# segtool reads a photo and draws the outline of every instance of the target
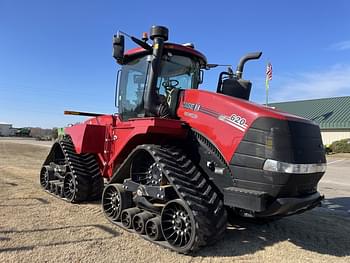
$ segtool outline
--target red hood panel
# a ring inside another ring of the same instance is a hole
[[[304,122],[311,122],[297,116],[282,112],[244,100],[224,95],[206,91],[198,90],[185,90],[182,95],[177,113],[179,117],[193,128],[207,137],[216,146],[227,161],[231,159],[239,143],[242,139],[245,133],[256,119],[262,117],[268,117],[286,120],[294,120]]]

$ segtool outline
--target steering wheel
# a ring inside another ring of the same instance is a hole
[[[163,82],[162,85],[165,89],[167,92],[171,92],[172,89],[176,88],[176,87],[179,83],[179,81],[174,79],[172,80],[168,80]]]

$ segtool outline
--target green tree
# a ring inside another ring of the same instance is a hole
[[[58,137],[58,128],[54,127],[52,130],[52,131],[51,135],[52,139],[56,140]]]

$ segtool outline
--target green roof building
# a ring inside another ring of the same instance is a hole
[[[322,135],[323,143],[328,144],[341,139],[350,138],[350,96],[346,96],[344,97],[339,97],[318,99],[298,101],[294,101],[268,104],[270,106],[283,111],[309,119],[315,122],[320,126]]]

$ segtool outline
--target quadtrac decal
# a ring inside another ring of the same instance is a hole
[[[190,112],[185,111],[184,114],[184,115],[193,119],[197,119],[198,117],[198,115]]]
[[[230,116],[225,115],[214,111],[210,109],[202,107],[200,104],[192,103],[188,102],[184,102],[183,105],[184,108],[187,109],[203,113],[211,116],[230,125],[231,126],[243,132],[247,129],[248,125],[246,119],[242,117],[237,114],[233,114]],[[195,116],[186,111],[184,115],[193,118],[197,118],[199,117],[195,114],[194,113]]]

